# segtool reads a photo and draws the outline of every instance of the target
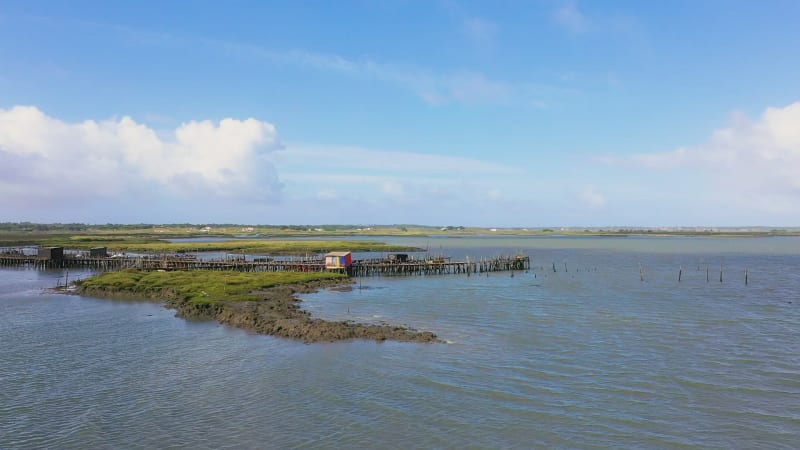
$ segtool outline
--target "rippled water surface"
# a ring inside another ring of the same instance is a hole
[[[318,317],[399,324],[435,331],[449,343],[426,345],[361,341],[311,345],[253,334],[207,322],[188,322],[156,304],[104,300],[46,293],[64,273],[0,269],[0,448],[160,448],[172,446],[198,448],[555,448],[637,447],[642,448],[798,448],[800,429],[800,238],[464,238],[390,238],[457,257],[481,258],[521,251],[532,257],[535,271],[489,275],[361,279],[349,292],[327,291],[305,296],[305,307]]]

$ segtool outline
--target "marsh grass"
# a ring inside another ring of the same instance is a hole
[[[331,251],[387,252],[394,251],[407,251],[420,250],[413,247],[393,245],[370,241],[341,241],[331,240],[307,241],[303,240],[291,241],[249,240],[232,240],[234,241],[212,242],[170,243],[166,242],[136,243],[117,242],[108,244],[109,248],[133,252],[153,252],[160,253],[224,251],[238,253],[274,255],[297,255],[323,253]]]
[[[169,293],[177,298],[194,303],[212,303],[223,300],[230,301],[252,301],[258,299],[257,291],[281,285],[299,284],[318,281],[343,279],[347,276],[338,273],[316,272],[311,273],[305,272],[252,273],[224,271],[189,271],[149,272],[134,270],[105,273],[82,281],[79,286],[89,291],[99,291],[151,298]]]
[[[0,235],[0,246],[40,245],[45,246],[61,246],[69,249],[84,250],[94,247],[106,247],[112,251],[121,251],[141,253],[220,252],[225,252],[270,255],[302,255],[322,253],[333,251],[379,252],[406,251],[419,251],[415,247],[391,245],[375,241],[309,240],[233,240],[218,242],[188,242],[172,243],[152,238],[137,236],[78,235],[72,236],[44,236]]]

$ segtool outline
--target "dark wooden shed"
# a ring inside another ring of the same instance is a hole
[[[90,257],[108,257],[107,247],[94,247],[96,248],[91,248],[89,252],[90,253]]]
[[[394,254],[389,254],[388,257],[389,261],[402,263],[408,261],[408,254],[398,253]]]
[[[63,260],[64,256],[64,247],[40,247],[38,254],[38,258],[44,260]]]

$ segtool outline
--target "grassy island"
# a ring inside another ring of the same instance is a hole
[[[334,273],[312,272],[247,273],[224,271],[188,271],[152,272],[126,270],[102,274],[79,282],[77,292],[84,295],[111,298],[140,299],[162,301],[169,307],[177,310],[177,315],[186,318],[212,320],[264,334],[297,339],[309,342],[363,339],[427,342],[437,341],[436,335],[430,332],[420,332],[397,326],[359,324],[348,321],[335,322],[311,318],[309,313],[301,309],[295,294],[313,292],[323,287],[348,286],[352,283],[346,276]]]
[[[86,291],[108,291],[112,293],[144,298],[160,298],[168,296],[182,302],[197,303],[213,303],[223,301],[258,301],[259,291],[283,285],[295,285],[303,283],[346,280],[346,276],[338,273],[318,272],[284,272],[254,273],[219,271],[171,271],[167,272],[151,271],[126,270],[118,272],[109,272],[82,281],[79,286]]]

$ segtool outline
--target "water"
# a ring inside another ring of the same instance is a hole
[[[527,273],[432,277],[364,279],[349,292],[325,291],[305,297],[305,307],[319,317],[402,324],[435,331],[450,343],[429,345],[360,341],[310,345],[254,334],[207,322],[184,321],[156,304],[105,300],[43,293],[42,288],[55,285],[61,272],[0,270],[0,448],[331,448],[677,448],[798,448],[800,425],[800,239],[792,238],[533,238],[467,237],[459,239],[394,238],[390,240],[473,258],[523,251],[532,257],[536,270]]]

